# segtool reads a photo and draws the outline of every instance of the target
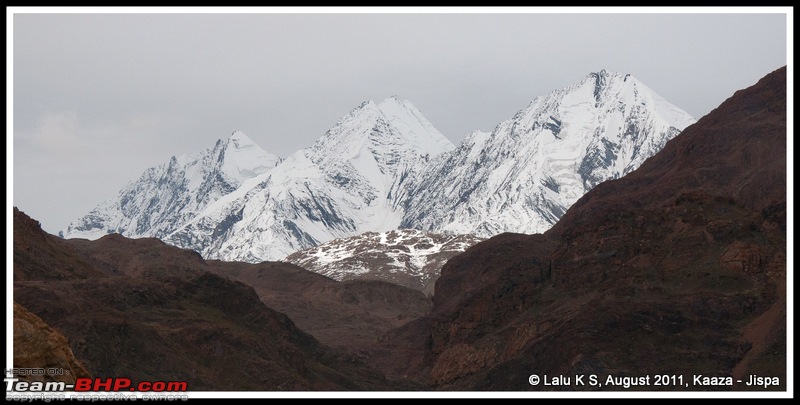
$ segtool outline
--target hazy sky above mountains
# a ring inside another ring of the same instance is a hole
[[[583,9],[577,8],[393,9],[287,9],[211,9],[157,8],[131,14],[103,8],[111,14],[75,13],[99,9],[70,9],[6,8],[14,28],[7,40],[14,50],[8,59],[10,92],[7,135],[13,134],[13,200],[8,201],[39,221],[48,232],[56,233],[152,166],[168,161],[170,156],[200,151],[240,129],[268,151],[284,157],[309,145],[349,111],[368,98],[377,101],[393,95],[412,101],[443,134],[456,143],[474,129],[489,131],[539,96],[581,80],[589,73],[603,69],[633,75],[664,98],[700,119],[739,89],[745,88],[792,59],[787,53],[787,16],[791,8],[626,9]]]

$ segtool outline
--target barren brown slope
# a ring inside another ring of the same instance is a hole
[[[297,327],[287,316],[271,309],[261,302],[252,287],[214,274],[197,254],[168,246],[155,239],[130,240],[113,234],[96,241],[25,238],[38,233],[20,229],[14,246],[30,246],[48,257],[73,257],[87,265],[90,273],[103,274],[102,277],[68,277],[54,280],[46,269],[42,269],[43,276],[37,279],[36,266],[30,266],[25,255],[15,255],[15,267],[31,269],[24,280],[15,280],[14,299],[67,337],[76,356],[94,377],[123,377],[138,381],[187,381],[189,389],[194,391],[217,390],[374,390],[407,389],[408,385],[391,382],[355,359],[337,354]],[[14,224],[15,228],[35,224],[20,212]]]
[[[572,382],[570,387],[558,387],[528,384],[528,375],[597,375],[604,380],[608,376],[682,375],[689,386],[645,386],[632,389],[725,390],[751,389],[742,383],[731,386],[694,386],[693,375],[720,376],[746,376],[752,372],[781,379],[780,389],[786,389],[786,313],[785,300],[786,252],[786,67],[771,73],[748,89],[741,90],[677,137],[633,173],[621,179],[601,184],[574,204],[556,226],[543,235],[502,234],[475,246],[447,262],[436,285],[432,314],[402,329],[424,354],[410,357],[402,342],[389,335],[381,353],[386,355],[387,372],[412,375],[437,389],[496,390],[597,389]],[[624,390],[620,387],[603,386],[602,390]]]
[[[272,308],[288,315],[299,328],[311,334],[325,345],[360,356],[365,346],[375,344],[379,337],[390,330],[429,312],[432,303],[431,299],[418,290],[379,280],[355,280],[339,282],[289,263],[279,262],[264,262],[257,264],[234,262],[208,261],[209,267],[218,274],[246,283],[254,288],[262,301]]]

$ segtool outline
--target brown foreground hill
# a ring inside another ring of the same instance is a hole
[[[169,246],[156,239],[130,239],[117,235],[109,235],[96,241],[78,239],[64,240],[42,231],[38,223],[14,208],[14,299],[67,338],[70,346],[58,348],[67,353],[70,349],[93,377],[122,377],[137,381],[187,381],[191,391],[356,390],[400,390],[419,389],[417,385],[385,380],[382,375],[356,358],[331,349],[295,326],[291,319],[263,304],[254,288],[227,275],[221,276],[218,269],[204,261],[197,253]],[[218,265],[238,269],[235,275],[241,278],[271,279],[274,291],[262,285],[259,292],[268,296],[281,289],[318,288],[325,284],[329,291],[347,291],[352,288],[294,266],[233,264]],[[343,293],[325,300],[306,301],[296,292],[289,301],[297,306],[295,314],[312,311],[314,305],[353,310],[346,301],[352,298]],[[382,313],[364,321],[356,337],[369,333],[374,336],[396,325],[398,310],[390,314]],[[404,288],[413,295],[408,304],[423,314],[430,304],[420,292]],[[36,349],[15,340],[15,358]],[[29,361],[23,367],[54,367]],[[296,283],[317,278],[317,283]],[[14,321],[25,321],[18,312]],[[390,284],[390,290],[403,289]],[[39,358],[48,359],[46,353]]]
[[[786,390],[786,142],[787,138],[786,67],[769,74],[752,87],[739,91],[704,118],[688,128],[634,172],[622,178],[600,184],[578,201],[549,232],[535,235],[503,234],[478,244],[446,263],[436,283],[432,313],[386,335],[373,354],[382,359],[386,373],[412,377],[437,390],[681,390],[692,391],[765,389],[746,385],[749,376],[778,377],[780,385],[768,389]],[[609,377],[649,377],[648,385],[628,387],[606,385]],[[567,385],[529,384],[530,375],[572,377]],[[655,386],[656,375],[683,376],[680,385]],[[734,382],[723,386],[696,384],[695,375],[703,382]],[[594,373],[602,386],[590,386],[586,380]],[[585,375],[582,386],[574,376]],[[720,380],[702,377],[732,377]]]

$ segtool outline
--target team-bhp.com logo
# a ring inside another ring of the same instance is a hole
[[[6,387],[6,391],[21,392],[37,392],[46,391],[50,392],[61,391],[90,392],[118,392],[122,391],[139,392],[183,392],[187,391],[187,382],[183,381],[153,381],[155,382],[145,381],[139,382],[135,384],[128,378],[77,378],[74,384],[67,384],[64,382],[31,382],[21,381],[17,378],[5,378]]]
[[[135,383],[130,378],[76,378],[75,383],[71,384],[61,381],[37,382],[21,381],[15,377],[6,377],[4,381],[6,386],[6,399],[14,401],[26,401],[42,399],[48,402],[52,400],[64,399],[93,400],[99,399],[122,400],[134,400],[138,399],[151,400],[188,400],[186,392],[188,387],[187,381],[143,381]]]

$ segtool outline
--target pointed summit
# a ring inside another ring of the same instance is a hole
[[[414,104],[408,100],[402,98],[397,95],[393,95],[375,104],[383,111],[394,108],[406,108],[416,110],[418,111]]]
[[[224,150],[221,154],[222,161],[221,168],[221,172],[232,179],[239,184],[249,178],[254,177],[273,168],[280,160],[276,155],[268,153],[264,150],[242,131],[238,130],[233,132],[225,142]]]
[[[436,129],[433,125],[411,101],[403,99],[395,95],[384,100],[379,103],[378,107],[384,117],[400,130],[404,137],[404,140],[417,150],[433,156],[454,149],[455,145]]]
[[[232,131],[232,134],[228,137],[227,142],[233,142],[236,146],[243,145],[256,145],[256,143],[249,137],[244,133],[240,130]]]
[[[311,146],[311,153],[319,159],[326,160],[330,158],[341,159],[354,159],[363,154],[390,148],[397,150],[406,150],[420,156],[434,156],[453,149],[454,145],[438,131],[410,101],[393,96],[376,103],[372,100],[365,101],[346,115]]]

